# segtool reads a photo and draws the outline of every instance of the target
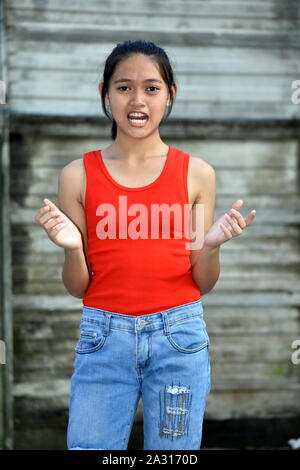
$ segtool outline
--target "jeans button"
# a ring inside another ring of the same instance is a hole
[[[139,326],[143,327],[144,326],[146,325],[144,324],[148,323],[144,320],[140,320],[139,322]]]

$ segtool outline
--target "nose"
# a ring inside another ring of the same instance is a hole
[[[144,103],[143,98],[143,94],[141,90],[137,90],[133,93],[131,101],[131,105],[135,105],[135,106],[139,105],[143,105]]]

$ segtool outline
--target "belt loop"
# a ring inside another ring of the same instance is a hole
[[[110,335],[109,334],[110,326],[111,313],[106,313],[105,311],[105,316],[106,316],[105,320],[104,331],[103,335],[106,336]]]
[[[168,318],[167,316],[167,312],[161,312],[164,326],[164,335],[170,335],[169,326]]]

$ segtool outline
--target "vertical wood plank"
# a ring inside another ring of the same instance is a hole
[[[0,364],[0,448],[11,450],[13,447],[13,356],[12,350],[13,346],[12,325],[12,306],[11,265],[11,245],[10,222],[9,165],[9,116],[7,112],[8,106],[7,102],[1,105],[0,122],[1,127],[0,154],[1,175],[0,194],[1,201],[0,210],[0,275],[1,287],[0,335],[0,339],[5,343],[5,351],[4,364]],[[5,16],[6,12],[6,0],[1,0],[0,5],[0,68],[1,80],[8,84],[6,44],[6,20]]]

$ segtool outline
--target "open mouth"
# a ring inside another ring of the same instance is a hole
[[[143,113],[129,113],[127,117],[131,124],[135,126],[143,126],[148,120],[149,119],[147,115]]]

